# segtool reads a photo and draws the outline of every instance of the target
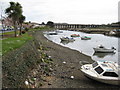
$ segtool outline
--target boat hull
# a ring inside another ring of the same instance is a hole
[[[46,34],[48,35],[57,35],[57,33],[55,32],[51,33]]]
[[[102,83],[110,84],[115,85],[119,85],[120,83],[120,81],[116,80],[109,80],[111,79],[107,80],[103,79],[94,77],[89,75],[84,72],[83,72],[85,76],[86,76],[92,79]]]
[[[105,78],[101,77],[100,77],[96,75],[92,72],[88,72],[90,71],[88,69],[84,69],[86,68],[82,66],[81,69],[81,70],[85,76],[89,77],[90,78],[99,82],[113,85],[120,85],[120,80],[117,79],[119,78],[114,78],[114,79],[103,77]]]
[[[77,34],[73,35],[75,34],[71,35],[71,37],[80,37],[80,35],[75,35]]]
[[[90,40],[92,38],[87,38],[81,37],[81,40]]]
[[[74,39],[70,39],[60,38],[62,42],[63,41],[71,41],[69,42],[76,41]]]
[[[103,49],[97,48],[93,48],[95,52],[99,52],[106,53],[114,53],[114,49]]]

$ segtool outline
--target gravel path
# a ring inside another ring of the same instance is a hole
[[[114,88],[119,86],[114,86],[101,83],[90,79],[84,76],[82,72],[80,70],[80,66],[79,61],[84,61],[93,62],[91,58],[91,57],[85,55],[75,50],[72,50],[70,49],[56,44],[51,41],[47,40],[43,35],[43,32],[41,31],[37,31],[39,32],[35,33],[35,37],[39,43],[41,43],[46,49],[45,53],[46,53],[53,59],[54,67],[53,65],[53,70],[52,70],[53,72],[51,76],[46,77],[46,81],[47,80],[42,87],[43,88]]]

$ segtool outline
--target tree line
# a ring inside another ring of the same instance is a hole
[[[22,7],[20,3],[11,1],[10,3],[9,1],[10,6],[9,7],[5,9],[5,13],[7,16],[7,17],[11,19],[13,27],[14,27],[15,35],[14,33],[15,38],[17,35],[18,25],[20,30],[19,35],[22,35],[22,25],[24,22],[26,18],[23,14],[23,12]],[[51,28],[55,27],[54,26],[54,22],[50,21],[49,20],[46,24],[47,27],[48,26]],[[45,25],[44,21],[42,24],[44,24]]]
[[[22,25],[26,18],[23,14],[23,12],[21,4],[17,2],[11,2],[13,1],[9,2],[10,6],[9,7],[5,9],[5,13],[6,13],[8,18],[11,18],[13,26],[14,26],[15,34],[15,38],[17,35],[17,31],[18,27],[17,26],[21,27],[20,28],[20,32],[19,35],[23,34],[22,33]]]

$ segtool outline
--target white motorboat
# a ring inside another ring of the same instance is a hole
[[[51,32],[47,33],[47,35],[57,35],[59,33],[55,32]]]
[[[99,47],[93,48],[95,52],[99,52],[108,53],[114,53],[115,49],[116,50],[113,46],[111,49],[108,49],[101,45],[97,46]]]
[[[63,37],[59,39],[61,39],[61,41],[72,41],[70,42],[75,41],[75,39],[67,37]]]
[[[118,64],[115,62],[101,61],[97,61],[92,64],[86,64],[81,66],[81,71],[88,77],[92,79],[103,83],[115,85],[120,85],[120,74],[119,76],[118,71],[120,71],[120,68],[118,68]]]
[[[63,31],[61,30],[57,30],[54,32],[59,33],[63,33]]]

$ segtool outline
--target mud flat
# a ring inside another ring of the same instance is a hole
[[[91,58],[91,57],[85,55],[75,50],[70,49],[59,45],[54,43],[53,42],[46,39],[43,34],[43,31],[39,31],[35,33],[35,36],[34,34],[36,40],[44,46],[45,49],[46,47],[45,54],[46,52],[48,56],[50,56],[53,61],[52,74],[49,76],[45,77],[45,81],[44,85],[43,85],[39,88],[118,88],[118,86],[109,85],[98,82],[90,79],[84,76],[82,72],[80,71],[80,67],[81,67],[79,63],[79,61],[87,61],[91,63],[94,61]]]

